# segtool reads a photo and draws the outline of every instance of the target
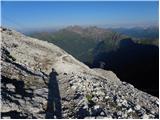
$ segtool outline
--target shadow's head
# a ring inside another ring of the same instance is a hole
[[[58,75],[58,74],[54,68],[52,68],[52,73],[56,75]]]

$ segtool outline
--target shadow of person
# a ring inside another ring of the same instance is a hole
[[[62,118],[61,109],[61,99],[60,95],[58,82],[56,76],[58,75],[56,71],[53,69],[52,70],[52,71],[49,75],[48,91],[48,101],[47,105],[46,118],[49,119],[57,118],[58,119]]]

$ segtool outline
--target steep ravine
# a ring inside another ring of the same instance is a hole
[[[155,118],[159,119],[159,100],[158,98],[134,88],[132,85],[125,82],[121,82],[117,77],[112,71],[107,71],[100,69],[91,69],[82,63],[77,60],[73,57],[60,48],[50,43],[31,38],[23,35],[13,30],[10,30],[5,28],[1,28],[2,37],[1,54],[2,52],[1,71],[1,76],[2,80],[1,89],[1,117],[4,118],[74,118]]]

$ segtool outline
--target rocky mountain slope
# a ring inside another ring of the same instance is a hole
[[[135,88],[130,84],[120,81],[115,74],[111,71],[107,71],[100,69],[91,69],[58,47],[50,43],[31,38],[23,35],[15,31],[4,28],[1,28],[2,38],[2,43],[1,47],[2,59],[1,64],[2,68],[1,73],[1,107],[1,117],[4,118],[159,118],[159,99]]]

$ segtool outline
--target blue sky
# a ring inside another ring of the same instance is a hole
[[[23,2],[17,2],[13,1],[11,2],[2,2],[2,25],[8,27],[21,30],[42,29],[53,28],[72,25],[91,25],[108,26],[112,27],[113,26],[125,26],[123,27],[130,25],[130,26],[146,24],[153,24],[157,22],[158,22],[158,2],[154,1],[146,1],[137,2],[135,1],[131,2],[127,1],[123,2],[108,2],[110,1],[102,2]]]

